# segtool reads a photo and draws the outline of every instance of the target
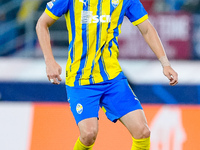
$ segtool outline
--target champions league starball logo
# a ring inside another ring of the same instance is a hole
[[[51,10],[54,5],[54,2],[57,0],[52,0],[46,4],[48,5]]]
[[[78,114],[81,114],[83,111],[83,107],[79,102],[76,107],[76,110]]]

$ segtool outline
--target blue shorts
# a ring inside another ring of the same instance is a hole
[[[98,117],[99,108],[101,107],[104,111],[108,119],[112,121],[113,122],[115,122],[120,118],[130,112],[138,109],[142,109],[142,107],[138,99],[130,87],[125,76],[124,76],[122,72],[116,77],[117,78],[105,82],[89,85],[78,86],[72,87],[66,85],[67,94],[69,103],[70,103],[70,107],[75,119],[77,124],[82,120],[89,118]]]

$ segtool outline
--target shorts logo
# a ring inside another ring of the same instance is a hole
[[[136,97],[135,96],[135,100],[139,101],[140,100]]]
[[[114,8],[118,6],[119,2],[119,0],[112,0],[112,2],[111,2]]]
[[[76,110],[78,114],[81,114],[83,111],[83,107],[79,102],[76,107]]]
[[[70,99],[69,97],[67,101],[68,101],[69,103]]]

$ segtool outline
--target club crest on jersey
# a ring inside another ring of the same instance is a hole
[[[83,111],[83,107],[79,102],[76,107],[76,110],[78,114],[81,114]]]
[[[119,0],[112,0],[112,2],[111,2],[114,8],[118,6],[119,2]]]

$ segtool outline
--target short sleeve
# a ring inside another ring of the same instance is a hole
[[[131,22],[132,24],[136,26],[137,25],[148,19],[148,15],[142,4],[139,0],[130,0],[129,6],[128,6],[125,14]]]
[[[49,2],[48,2],[46,6],[45,12],[53,19],[55,20],[59,19],[59,16],[60,18],[63,14],[67,13],[69,5],[69,0],[53,0]]]

